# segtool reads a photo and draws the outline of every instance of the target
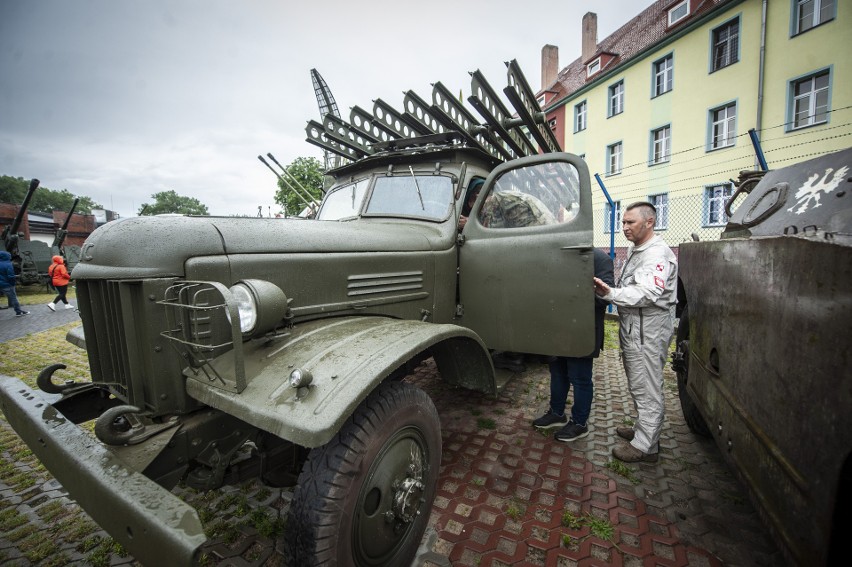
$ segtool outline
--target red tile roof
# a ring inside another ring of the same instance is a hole
[[[585,61],[579,58],[560,71],[555,82],[540,91],[554,93],[549,99],[545,112],[589,83],[596,81],[600,76],[627,63],[648,48],[675,34],[687,25],[706,13],[735,0],[691,0],[692,8],[689,16],[669,28],[667,10],[676,3],[672,0],[658,0],[598,44],[595,53]],[[586,63],[605,53],[615,55],[600,71],[591,77],[586,77]]]

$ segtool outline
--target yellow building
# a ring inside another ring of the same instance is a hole
[[[596,16],[588,13],[583,20],[583,55],[557,74],[557,48],[545,45],[542,54],[542,89],[539,94],[550,124],[565,151],[582,155],[616,204],[615,247],[628,245],[620,231],[620,211],[634,201],[651,200],[659,207],[658,232],[673,247],[697,234],[702,239],[717,238],[727,220],[724,205],[740,172],[760,167],[748,132],[754,128],[770,170],[852,146],[852,0],[659,0],[600,43],[596,39]],[[595,192],[595,246],[608,247],[611,239],[609,205],[601,188]]]

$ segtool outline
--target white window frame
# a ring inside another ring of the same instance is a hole
[[[711,73],[733,65],[739,61],[740,35],[741,26],[739,15],[733,19],[729,20],[718,26],[711,31],[711,48],[710,53],[711,59],[710,63]],[[721,49],[722,53],[727,55],[722,61],[717,64],[717,52]],[[734,26],[736,26],[736,33],[731,35],[730,30]],[[726,37],[722,38],[721,36],[723,32],[728,32]]]
[[[791,17],[792,25],[792,35],[797,35],[808,31],[820,25],[828,22],[836,18],[837,4],[837,0],[792,0],[792,13]],[[809,15],[803,12],[810,5],[813,9]]]
[[[587,126],[587,101],[585,100],[575,105],[574,110],[574,133],[579,132],[585,130]]]
[[[789,94],[789,115],[788,130],[795,130],[828,123],[831,98],[832,72],[831,68],[827,68],[790,81]],[[801,94],[796,95],[797,87],[809,82],[810,90]],[[806,114],[802,123],[798,123],[799,108],[805,106]],[[817,87],[817,80],[826,76],[826,82],[824,86]]]
[[[613,232],[611,225],[610,227],[611,209],[610,203],[606,201],[604,209],[604,220],[603,225],[605,235]],[[619,227],[621,223],[621,200],[613,201],[615,209],[615,226]]]
[[[652,97],[656,97],[671,91],[673,88],[673,55],[669,54],[664,57],[659,59],[653,63],[653,79],[652,83],[653,87],[653,92]]]
[[[729,220],[725,211],[725,203],[733,193],[733,184],[729,182],[725,182],[719,184],[706,186],[704,194],[704,210],[702,222],[704,227],[720,227],[726,225]]]
[[[606,158],[607,176],[616,175],[621,173],[623,166],[623,144],[621,140],[607,146],[606,153]]]
[[[671,126],[670,124],[651,131],[651,150],[650,163],[653,165],[669,162],[671,157]]]
[[[654,206],[657,212],[654,230],[664,230],[668,229],[669,211],[669,193],[660,193],[660,194],[649,195],[649,200]]]
[[[624,81],[623,79],[611,85],[608,89],[608,117],[612,117],[624,112],[624,94],[625,90],[624,85]]]
[[[736,134],[737,102],[731,102],[721,106],[711,109],[709,113],[708,150],[716,150],[730,147],[735,145]]]
[[[545,104],[545,94],[541,94],[536,100],[540,109],[543,109]]]
[[[592,61],[587,64],[587,77],[590,77],[600,71],[601,67],[601,58],[599,57]]]
[[[668,26],[671,26],[685,18],[690,14],[689,0],[684,0],[684,1],[674,6],[668,10]],[[676,13],[683,8],[685,8],[682,14],[678,15]]]

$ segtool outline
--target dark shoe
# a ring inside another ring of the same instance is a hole
[[[554,438],[558,441],[569,442],[588,436],[588,427],[579,425],[570,420],[569,423],[554,435]]]
[[[641,462],[647,462],[654,463],[658,461],[658,453],[645,453],[637,449],[630,444],[626,444],[615,448],[612,451],[613,456],[621,461],[626,463]]]
[[[533,427],[548,429],[546,428],[560,427],[564,425],[568,422],[568,418],[565,415],[559,416],[548,410],[544,415],[536,419],[532,423]]]
[[[492,357],[493,364],[495,368],[501,368],[509,370],[513,372],[523,372],[527,369],[523,362],[523,355],[520,354],[502,352],[493,354]]]
[[[21,312],[16,314],[16,317],[21,317],[25,315],[27,315],[30,313],[27,311],[21,311]]]
[[[617,435],[622,438],[628,441],[632,441],[635,435],[635,430],[631,427],[618,427],[616,430]]]

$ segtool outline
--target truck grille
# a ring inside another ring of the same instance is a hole
[[[139,407],[153,416],[188,412],[200,405],[186,395],[184,371],[197,355],[167,337],[178,331],[163,302],[168,290],[176,284],[176,278],[154,278],[135,280],[95,280],[81,279],[76,281],[78,301],[85,334],[86,345],[93,382],[104,385],[118,398],[126,403]],[[220,338],[215,332],[211,337],[202,318],[196,318],[193,325],[183,327],[197,334],[190,337],[207,345]]]
[[[134,324],[134,298],[142,295],[142,282],[134,282],[99,280],[81,280],[76,283],[79,304],[83,321],[90,367],[93,381],[107,385],[116,396],[133,405],[144,407],[145,399],[141,381],[134,381],[134,370],[138,368],[138,348],[135,355],[129,345],[134,344],[138,345],[141,339]]]

